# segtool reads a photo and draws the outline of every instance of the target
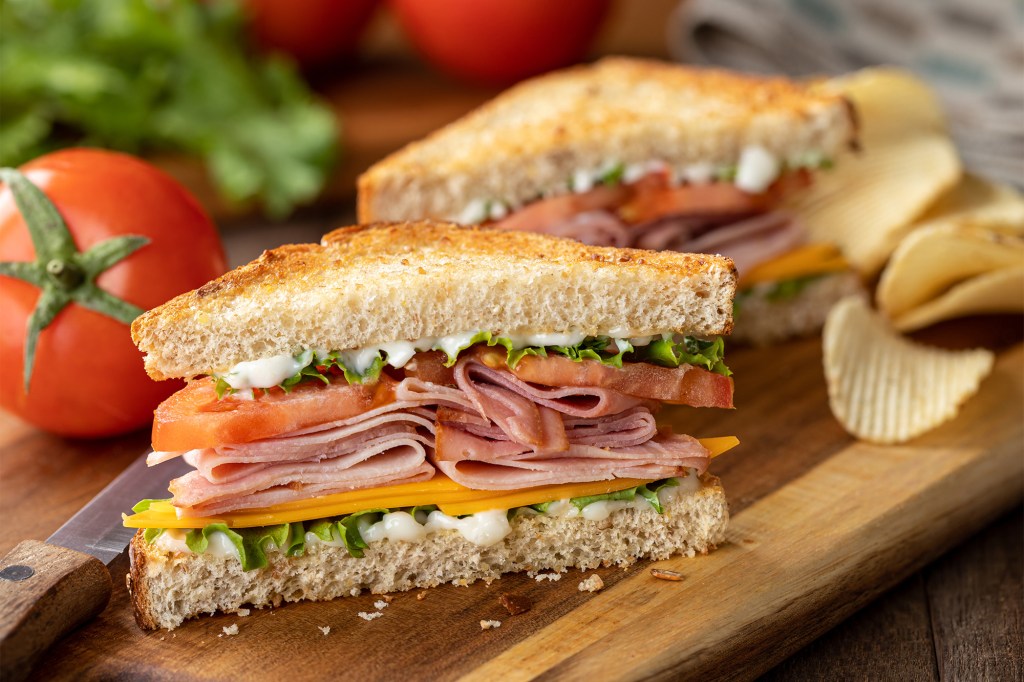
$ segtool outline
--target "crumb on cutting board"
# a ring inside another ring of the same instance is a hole
[[[501,626],[501,621],[495,620],[480,620],[480,626],[482,630],[486,630],[494,628],[497,628]]]
[[[578,588],[579,591],[596,592],[604,588],[604,583],[600,575],[595,573],[579,583]]]
[[[237,635],[239,630],[238,624],[231,624],[233,625],[223,627],[223,634],[231,636],[232,635]]]
[[[236,612],[237,615],[243,617],[249,616],[251,612],[251,610],[247,608],[239,608]]]
[[[423,590],[418,593],[416,597],[418,601],[421,601],[426,598],[427,594],[427,590]]]
[[[499,598],[499,603],[508,610],[509,614],[513,616],[529,611],[532,606],[531,600],[524,596],[515,595],[508,593],[503,593]]]
[[[378,611],[382,610],[388,606],[389,602],[382,600],[378,600],[374,602],[374,606]]]
[[[329,635],[331,628],[330,626],[318,626],[318,628],[323,634],[325,636]]]
[[[371,621],[384,615],[379,611],[370,613],[361,611],[357,615],[364,620]]]
[[[534,579],[539,582],[544,580],[555,581],[559,581],[563,576],[559,573],[540,573],[536,575],[535,574]]]

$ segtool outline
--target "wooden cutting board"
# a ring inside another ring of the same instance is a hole
[[[124,584],[125,557],[115,564],[115,595],[102,616],[56,646],[36,672],[35,679],[116,678],[167,680],[352,678],[357,679],[516,679],[753,678],[1024,498],[1024,348],[1019,344],[1001,352],[994,371],[954,421],[905,446],[876,446],[854,442],[832,418],[827,404],[818,340],[811,339],[774,349],[733,351],[728,358],[737,378],[736,411],[679,409],[673,420],[697,436],[739,434],[744,444],[712,464],[728,492],[733,516],[726,544],[705,557],[662,561],[656,564],[685,574],[682,583],[655,580],[646,561],[628,569],[599,569],[606,587],[594,595],[576,589],[584,574],[573,570],[554,583],[516,574],[490,584],[430,589],[421,601],[414,592],[397,594],[379,619],[366,623],[356,613],[374,610],[372,595],[251,612],[248,617],[220,616],[191,621],[175,631],[142,632],[134,624]],[[534,605],[526,614],[511,617],[497,602],[503,592],[528,597]],[[481,619],[501,620],[500,628],[482,631]],[[238,625],[237,635],[224,635],[224,626]]]

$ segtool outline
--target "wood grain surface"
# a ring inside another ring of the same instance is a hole
[[[59,644],[36,672],[36,679],[64,679],[78,676],[156,679],[228,679],[330,676],[339,672],[364,678],[584,679],[709,677],[749,679],[763,672],[1021,500],[1024,462],[1021,457],[1024,349],[1019,345],[1001,353],[995,370],[955,421],[903,447],[880,447],[853,442],[830,416],[821,372],[819,342],[812,339],[765,351],[740,349],[729,356],[737,377],[737,411],[679,410],[673,419],[696,435],[739,434],[745,445],[715,462],[714,470],[724,481],[734,516],[727,544],[706,557],[658,562],[685,575],[681,583],[651,579],[648,563],[625,569],[599,569],[606,587],[595,595],[576,590],[584,574],[569,571],[559,582],[537,582],[522,574],[466,588],[447,586],[428,591],[421,601],[412,593],[398,594],[377,621],[365,622],[356,613],[375,610],[371,594],[322,604],[301,604],[239,616],[218,616],[194,621],[173,632],[142,633],[133,623],[122,578],[116,578],[111,604],[99,618]],[[527,597],[534,603],[530,612],[510,617],[497,600],[503,592]],[[900,621],[919,638],[923,625],[918,607],[909,604]],[[952,658],[972,643],[948,639]],[[295,652],[322,651],[325,657],[305,657],[297,670]],[[481,619],[500,619],[502,627],[482,632]],[[110,568],[116,577],[126,572],[123,558]],[[238,624],[238,635],[225,635],[223,627]],[[331,626],[327,637],[318,628]]]

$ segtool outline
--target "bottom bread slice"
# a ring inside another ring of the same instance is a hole
[[[845,296],[864,292],[863,287],[857,274],[850,270],[820,277],[811,281],[794,297],[782,300],[772,300],[765,292],[771,290],[771,284],[755,287],[753,291],[743,296],[735,315],[735,328],[729,340],[760,346],[772,345],[792,338],[813,334],[821,329],[832,305]]]
[[[505,573],[523,571],[587,569],[605,565],[629,565],[642,558],[663,559],[673,554],[705,554],[723,540],[729,514],[724,492],[717,478],[705,474],[697,491],[674,497],[659,514],[652,507],[621,509],[600,522],[579,516],[517,515],[511,520],[511,532],[499,543],[483,548],[468,541],[455,529],[433,533],[420,542],[382,540],[371,544],[362,558],[351,557],[344,548],[323,544],[310,545],[303,556],[290,557],[279,551],[267,552],[268,566],[244,572],[237,557],[167,551],[145,541],[141,529],[131,541],[128,583],[138,625],[144,629],[175,628],[187,619],[204,614],[235,611],[244,607],[263,607],[304,600],[328,600],[367,591],[378,593],[433,587],[448,582],[464,585],[479,580],[490,581]]]

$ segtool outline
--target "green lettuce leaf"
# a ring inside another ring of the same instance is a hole
[[[143,535],[144,539],[147,543],[151,544],[161,535],[166,531],[162,528],[148,528],[144,530]]]
[[[138,513],[148,511],[153,502],[170,502],[172,498],[167,498],[165,499],[144,499],[135,504],[132,508],[132,512]]]
[[[668,367],[677,367],[681,364],[691,364],[730,377],[732,373],[724,362],[724,340],[720,337],[707,341],[688,336],[678,343],[671,338],[656,339],[646,346],[638,347],[636,353],[636,359]]]
[[[637,496],[644,498],[660,515],[664,512],[657,494],[662,488],[669,486],[678,486],[678,481],[673,478],[656,481],[643,485],[605,494],[572,498],[571,503],[581,511],[587,506],[595,502],[604,501],[631,501]],[[537,505],[532,505],[535,510],[546,512],[550,502],[544,504],[542,509]]]

